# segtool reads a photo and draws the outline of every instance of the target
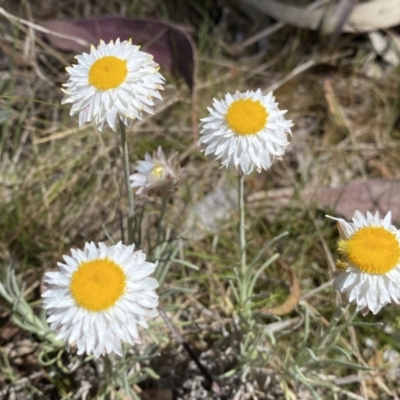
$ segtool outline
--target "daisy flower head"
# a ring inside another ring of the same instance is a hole
[[[364,216],[361,212],[356,211],[350,223],[341,218],[327,217],[336,220],[341,238],[338,243],[338,251],[341,257],[336,264],[339,271],[333,283],[334,288],[340,292],[343,299],[351,304],[356,304],[358,310],[364,315],[370,311],[374,314],[378,313],[384,306],[390,303],[400,303],[400,232],[391,222],[391,211],[381,220],[378,212],[374,215],[369,212]]]
[[[46,272],[44,279],[45,290],[42,295],[44,306],[47,311],[49,327],[57,333],[57,338],[64,341],[70,345],[76,344],[79,354],[93,354],[96,358],[105,353],[115,353],[122,356],[121,342],[126,342],[132,345],[140,342],[137,326],[147,327],[146,319],[152,318],[158,315],[158,296],[155,291],[158,286],[156,279],[148,276],[153,273],[158,264],[145,261],[146,255],[141,251],[134,251],[134,245],[126,246],[120,242],[115,245],[108,247],[103,243],[96,244],[92,242],[86,244],[83,250],[71,250],[72,256],[63,255],[64,263],[58,263],[59,270],[54,272]]]
[[[271,92],[264,96],[259,88],[257,91],[249,91],[242,93],[237,91],[234,95],[226,94],[223,100],[214,99],[212,108],[208,108],[209,116],[201,120],[201,136],[199,143],[206,155],[212,155],[215,160],[221,160],[222,165],[228,168],[233,165],[239,173],[250,174],[255,167],[258,172],[269,169],[274,159],[279,158],[283,155],[288,144],[287,134],[292,135],[291,128],[292,122],[283,118],[286,111],[280,111]]]
[[[160,197],[165,197],[174,193],[179,179],[180,171],[178,165],[178,153],[173,153],[170,157],[166,157],[161,147],[159,145],[157,152],[154,152],[152,156],[146,152],[145,159],[138,162],[136,168],[137,173],[130,175],[131,187],[138,188],[135,194],[153,194]]]
[[[158,91],[163,89],[164,77],[158,72],[159,66],[153,60],[153,56],[139,50],[140,46],[132,45],[131,40],[121,42],[118,38],[115,43],[111,41],[107,44],[102,40],[97,48],[92,45],[90,54],[84,53],[75,57],[78,63],[66,69],[70,77],[62,90],[65,95],[61,104],[72,103],[70,114],[72,116],[79,113],[79,127],[85,123],[94,121],[101,132],[106,123],[115,131],[117,117],[121,119],[126,126],[130,126],[134,119],[142,119],[143,110],[153,115],[153,98],[163,99]]]

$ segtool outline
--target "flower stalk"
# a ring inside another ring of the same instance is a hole
[[[159,220],[157,236],[157,240],[156,245],[159,245],[161,240],[162,240],[164,221],[165,213],[168,202],[169,197],[162,197],[162,202]]]
[[[246,230],[245,213],[244,184],[245,173],[238,173],[238,201],[239,223],[239,239],[240,261],[240,272],[237,276],[238,281],[239,297],[239,306],[242,310],[246,309],[246,303],[248,299],[249,293],[249,284],[251,279],[250,272],[247,268],[247,250],[246,235],[245,228]]]
[[[126,138],[126,131],[125,126],[121,119],[119,119],[119,123],[121,139],[121,147],[123,164],[124,174],[124,179],[128,202],[128,238],[128,243],[131,244],[133,243],[133,238],[134,234],[133,230],[134,214],[134,198],[132,189],[130,183],[129,157],[128,146]]]
[[[239,232],[240,254],[240,265],[243,278],[246,274],[246,248],[245,225],[245,216],[244,193],[244,174],[238,174],[238,196],[239,218]]]

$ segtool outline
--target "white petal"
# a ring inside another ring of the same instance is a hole
[[[158,287],[157,279],[148,276],[156,269],[157,264],[146,261],[146,254],[141,251],[135,251],[135,245],[126,246],[121,242],[109,247],[102,243],[92,243],[86,243],[84,250],[71,250],[72,256],[64,256],[65,264],[60,264],[60,271],[46,273],[47,287],[43,294],[43,303],[47,311],[48,319],[51,329],[56,330],[58,338],[70,344],[76,343],[78,354],[88,353],[98,357],[102,354],[113,352],[122,355],[121,342],[126,342],[132,344],[140,342],[137,330],[137,324],[147,326],[146,319],[157,317],[158,296],[154,289]],[[103,259],[107,257],[111,259],[125,272],[126,288],[115,304],[105,310],[94,312],[83,307],[74,299],[69,287],[72,276],[70,269],[77,269],[82,261],[89,260]]]
[[[114,130],[117,114],[128,127],[133,119],[140,118],[143,110],[149,113],[153,113],[153,104],[152,97],[162,99],[158,90],[163,90],[164,78],[158,72],[158,65],[153,60],[152,56],[137,50],[137,47],[126,41],[111,43],[106,44],[102,41],[96,49],[93,45],[90,54],[84,54],[76,57],[78,63],[66,69],[70,76],[68,81],[64,86],[64,93],[63,104],[72,103],[71,114],[79,113],[79,125],[89,122],[94,122],[101,131],[106,123]],[[106,90],[101,90],[92,85],[89,81],[89,71],[94,62],[107,55],[114,55],[127,61],[128,71],[126,78],[118,87]]]
[[[364,315],[370,311],[374,314],[378,313],[384,306],[393,302],[400,303],[400,262],[393,268],[387,272],[380,274],[363,272],[363,267],[349,263],[349,256],[345,255],[346,249],[341,247],[342,254],[341,255],[349,266],[346,271],[342,271],[335,279],[333,284],[334,288],[342,293],[344,300],[357,305],[357,310],[362,312]],[[365,217],[360,211],[355,211],[352,224],[340,218],[328,217],[338,221],[338,226],[340,234],[343,239],[352,241],[353,234],[364,227],[375,226],[381,227],[396,235],[398,242],[397,246],[400,246],[400,239],[397,233],[397,229],[391,225],[391,211],[381,220],[378,212],[373,215],[368,211]],[[374,246],[379,245],[379,241],[375,241]],[[378,251],[377,256],[380,256],[379,247],[377,247]]]
[[[201,120],[199,145],[207,144],[202,150],[206,155],[210,155],[217,160],[221,160],[221,165],[228,168],[233,164],[239,173],[249,174],[255,169],[260,172],[262,169],[267,170],[271,165],[275,155],[280,156],[284,154],[286,146],[288,145],[287,134],[291,134],[290,128],[292,125],[291,121],[287,121],[283,118],[283,114],[279,109],[273,98],[270,94],[263,96],[260,89],[256,91],[248,91],[244,93],[237,92],[233,95],[227,93],[224,100],[221,101],[214,99],[213,104],[213,108],[208,108],[209,112],[209,116]],[[268,116],[265,126],[261,128],[258,132],[248,135],[244,135],[233,131],[226,120],[226,115],[230,106],[236,101],[241,99],[249,99],[255,101],[260,102],[267,112]]]

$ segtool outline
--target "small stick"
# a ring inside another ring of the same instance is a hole
[[[188,354],[192,359],[205,378],[211,386],[214,393],[218,395],[221,400],[225,397],[221,397],[221,389],[217,382],[215,381],[207,370],[197,357],[188,343],[181,334],[177,331],[169,318],[160,306],[158,309],[160,315],[177,340],[183,347]]]

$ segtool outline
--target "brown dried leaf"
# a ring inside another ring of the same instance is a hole
[[[384,216],[388,211],[392,211],[392,215],[393,221],[400,222],[400,180],[380,179],[372,179],[370,180],[356,181],[334,188],[321,188],[312,192],[309,191],[302,194],[303,201],[314,202],[320,207],[329,208],[335,211],[335,213],[344,217],[350,221],[353,216],[356,209],[365,214],[368,211],[372,212],[379,211],[380,215]]]
[[[293,310],[300,300],[301,290],[299,283],[291,267],[281,261],[280,263],[283,268],[290,274],[291,278],[291,288],[289,296],[286,299],[281,305],[263,310],[261,311],[267,312],[265,313],[281,316],[289,313]]]
[[[143,50],[153,55],[156,62],[160,64],[162,68],[172,73],[180,74],[191,89],[193,89],[196,57],[196,48],[192,39],[184,30],[177,26],[166,22],[153,19],[141,18],[107,17],[97,17],[72,21],[50,20],[43,23],[45,27],[58,34],[75,37],[85,41],[87,45],[63,37],[45,33],[42,34],[53,46],[61,50],[68,50],[76,52],[89,52],[91,43],[97,45],[100,39],[106,42],[117,39],[126,40],[132,38],[133,43],[141,45]]]
[[[171,389],[163,389],[157,388],[155,389],[144,389],[140,394],[140,396],[141,400],[173,400],[173,394]]]

